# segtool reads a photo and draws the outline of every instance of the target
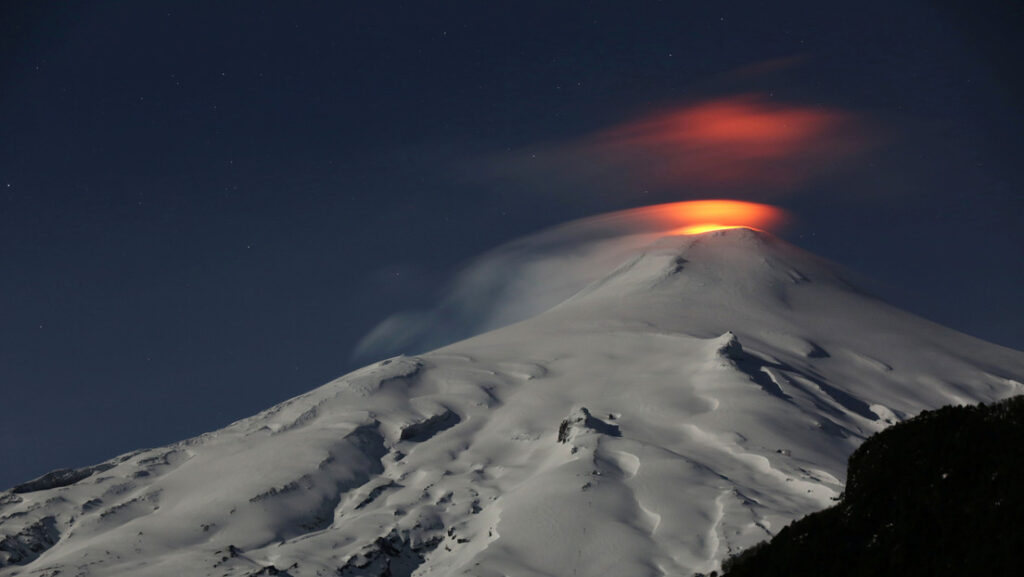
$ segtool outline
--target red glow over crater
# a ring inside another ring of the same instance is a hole
[[[765,231],[777,230],[786,220],[786,214],[783,210],[769,205],[749,202],[729,200],[700,200],[665,204],[649,207],[646,212],[657,225],[667,227],[672,234],[682,234],[689,235],[734,228],[746,228]]]
[[[708,224],[694,225],[681,228],[675,231],[677,234],[688,235],[700,234],[720,230],[742,228],[753,228],[753,227],[738,225],[723,225],[710,223]]]

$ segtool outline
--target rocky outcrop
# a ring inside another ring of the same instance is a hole
[[[4,536],[0,541],[0,567],[11,565],[25,564],[35,559],[42,553],[57,543],[60,538],[60,534],[57,528],[56,519],[52,516],[46,516],[27,526],[17,534],[10,536]]]

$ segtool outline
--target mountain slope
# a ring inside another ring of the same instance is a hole
[[[87,471],[65,472],[0,494],[0,575],[242,575],[263,574],[316,575],[682,575],[713,570],[731,553],[764,539],[792,520],[825,507],[843,490],[846,458],[870,434],[920,411],[952,403],[990,402],[1024,392],[1024,354],[980,341],[900,311],[852,288],[825,262],[765,233],[738,229],[685,237],[667,237],[564,303],[534,318],[416,357],[397,357],[362,369],[226,428],[164,448],[125,455]]]

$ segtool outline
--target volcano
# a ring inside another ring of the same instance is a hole
[[[773,535],[788,522],[831,505],[844,489],[846,459],[866,437],[923,410],[950,404],[993,402],[1024,392],[1024,354],[967,336],[892,307],[849,283],[836,266],[762,231],[729,229],[695,235],[664,237],[556,307],[520,322],[420,355],[384,359],[223,429],[165,447],[132,452],[85,469],[55,471],[0,493],[0,575],[58,575],[525,576],[689,575],[717,570],[725,557]]]

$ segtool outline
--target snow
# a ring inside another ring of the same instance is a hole
[[[662,238],[552,310],[416,357],[401,356],[376,363],[218,431],[170,446],[127,454],[80,475],[57,475],[71,484],[46,483],[0,494],[0,575],[252,575],[271,566],[294,576],[335,575],[685,575],[717,569],[723,557],[766,538],[792,520],[825,507],[843,490],[846,458],[866,436],[919,411],[951,403],[989,402],[1024,392],[1024,354],[974,339],[891,307],[853,288],[832,265],[764,233],[735,229],[694,236]]]

